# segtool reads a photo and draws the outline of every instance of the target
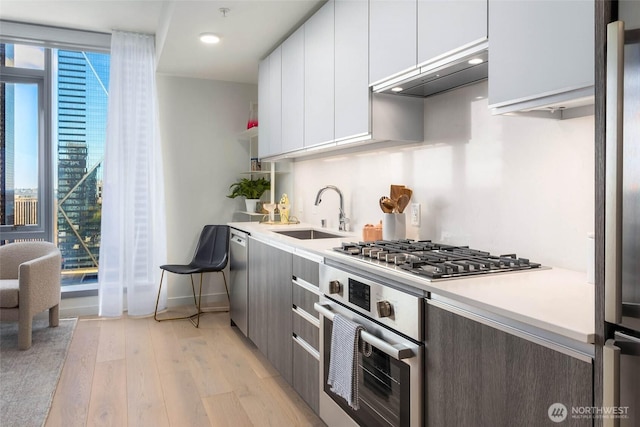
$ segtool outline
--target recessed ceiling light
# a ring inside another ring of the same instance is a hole
[[[216,44],[220,42],[221,38],[218,36],[212,33],[204,33],[199,36],[201,42],[208,44]]]
[[[482,58],[474,58],[468,61],[468,63],[472,65],[476,65],[481,63],[484,62]]]
[[[393,92],[399,92],[403,91],[403,88],[401,87],[394,87],[390,90]]]

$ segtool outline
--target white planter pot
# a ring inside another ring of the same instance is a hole
[[[259,203],[259,199],[245,199],[246,207],[246,211],[252,213],[256,212],[256,205],[258,201]]]

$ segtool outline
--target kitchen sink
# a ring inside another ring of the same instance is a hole
[[[297,230],[293,230],[273,231],[275,233],[291,237],[298,239],[306,240],[315,239],[338,238],[345,237],[340,235],[312,229],[299,229]]]

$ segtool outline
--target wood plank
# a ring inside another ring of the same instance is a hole
[[[238,357],[244,357],[250,367],[259,378],[265,378],[279,375],[277,371],[267,358],[250,340],[245,337],[237,330],[233,328],[226,328],[223,331],[230,340],[227,345],[232,349],[237,352]]]
[[[276,427],[292,425],[292,420],[288,417],[275,399],[270,395],[263,385],[262,379],[253,384],[239,387],[234,391],[243,408],[252,422],[256,426],[271,426]]]
[[[172,426],[186,426],[195,427],[199,426],[208,427],[210,424],[206,411],[197,389],[194,379],[189,371],[185,370],[177,372],[170,372],[160,376],[168,416]]]
[[[322,426],[326,425],[320,419],[286,381],[280,376],[266,378],[262,380],[263,388],[278,404],[282,411],[290,420],[290,425],[303,426]]]
[[[212,427],[251,427],[254,425],[249,418],[236,395],[232,392],[207,397],[203,399],[203,403],[207,412]]]
[[[182,321],[172,321],[156,322],[150,318],[148,325],[159,375],[171,372],[182,370],[187,362],[187,358],[185,354],[186,347],[181,344],[175,329],[172,324],[176,322],[184,322]],[[186,321],[189,326],[193,327],[190,322]]]
[[[126,322],[125,334],[126,338],[127,403],[128,411],[128,426],[169,426],[169,421],[156,362],[149,325],[156,322],[152,319],[129,319]]]
[[[106,319],[101,322],[100,329],[100,333],[97,356],[97,363],[102,362],[116,360],[120,360],[125,358],[125,322],[120,319]]]
[[[127,421],[127,412],[126,361],[123,359],[101,362],[96,364],[89,408],[88,417],[88,425],[97,426],[110,426],[117,427],[126,425]]]
[[[219,364],[215,362],[215,349],[208,345],[207,340],[203,337],[188,339],[186,355],[189,362],[188,366],[198,390],[200,397],[206,397],[218,394],[231,392],[233,388],[227,380],[224,374],[225,368]]]
[[[45,426],[82,426],[86,425],[94,371],[100,328],[96,322],[85,322],[79,321],[73,336],[57,388],[53,399],[51,408]]]

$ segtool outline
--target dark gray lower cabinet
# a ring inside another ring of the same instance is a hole
[[[319,413],[319,324],[318,314],[313,307],[313,304],[319,301],[319,263],[293,254],[293,270],[292,293],[293,314],[292,320],[293,356],[293,387],[314,412]]]
[[[319,413],[319,360],[307,349],[294,338],[293,351],[293,387],[300,395],[303,399],[312,409],[315,413]]]
[[[572,407],[589,407],[593,406],[592,387],[592,364],[434,306],[427,303],[426,329],[426,360],[425,417],[427,426],[453,426],[457,427],[474,426],[510,427],[515,426],[592,426],[592,419],[572,418],[571,413]],[[553,403],[562,403],[568,410],[568,417],[560,424],[551,421],[548,414],[549,408]]]
[[[292,319],[292,295],[291,291],[292,263],[292,254],[285,251],[250,237],[249,246],[249,327],[248,336],[269,360],[287,382],[292,384],[292,347],[291,343]]]

